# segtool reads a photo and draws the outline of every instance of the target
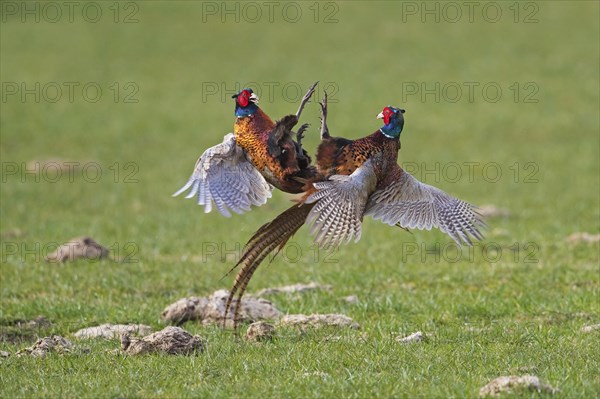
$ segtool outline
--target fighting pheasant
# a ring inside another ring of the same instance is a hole
[[[250,210],[252,205],[257,206],[263,205],[271,195],[273,186],[288,193],[301,193],[304,184],[302,180],[314,178],[316,171],[306,151],[302,148],[301,141],[308,124],[302,124],[295,135],[292,130],[298,123],[303,109],[315,91],[317,81],[309,89],[303,98],[296,114],[287,115],[275,123],[258,105],[258,98],[251,89],[245,89],[234,95],[236,105],[235,110],[236,121],[234,127],[234,132],[226,135],[222,143],[206,150],[197,161],[193,172],[187,183],[172,196],[177,196],[189,189],[186,199],[197,196],[199,205],[203,205],[206,213],[211,211],[214,203],[221,214],[225,216],[231,216],[230,210],[236,213],[242,213]]]
[[[404,124],[404,110],[388,106],[376,117],[383,120],[384,125],[371,135],[355,140],[330,136],[326,122],[327,112],[326,93],[321,106],[321,141],[317,153],[318,174],[311,180],[302,180],[305,184],[305,194],[299,202],[259,229],[247,243],[236,266],[242,267],[237,275],[226,305],[225,318],[236,294],[238,299],[234,314],[234,325],[237,324],[241,299],[253,274],[262,261],[273,251],[280,250],[302,225],[308,224],[317,244],[324,248],[331,248],[350,241],[360,239],[363,217],[367,215],[393,226],[430,230],[433,226],[446,233],[459,244],[472,245],[472,239],[483,239],[480,229],[484,224],[480,216],[470,204],[455,198],[436,188],[420,182],[397,164],[397,157],[400,146],[400,137]]]

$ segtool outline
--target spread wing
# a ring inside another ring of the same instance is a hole
[[[312,184],[318,190],[307,198],[306,203],[315,203],[307,218],[307,223],[311,225],[310,231],[315,237],[315,243],[324,248],[336,247],[353,239],[358,242],[361,235],[362,219],[370,193],[376,188],[377,179],[370,160],[368,161],[350,175],[333,175],[326,181]]]
[[[230,210],[239,214],[250,210],[252,205],[259,206],[264,204],[271,195],[272,188],[254,166],[248,161],[243,150],[236,144],[234,135],[230,133],[224,136],[223,142],[206,150],[197,161],[193,172],[187,183],[178,191],[172,195],[177,196],[189,189],[186,199],[197,196],[199,205],[204,205],[205,213],[209,213],[212,209],[214,203],[221,214],[227,217],[231,216]]]
[[[469,203],[463,201],[453,197],[441,190],[420,182],[411,175],[397,166],[395,170],[389,174],[385,184],[371,195],[365,214],[390,225],[398,225],[405,228],[412,228],[429,230],[434,226],[449,235],[460,245],[464,244],[472,245],[471,237],[480,240],[484,237],[479,229],[485,225],[480,216]]]

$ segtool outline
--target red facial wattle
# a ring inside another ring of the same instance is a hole
[[[390,122],[390,118],[393,113],[393,112],[389,107],[385,107],[383,111],[383,120],[385,125],[388,125]]]
[[[246,107],[249,103],[249,99],[250,95],[248,91],[246,89],[239,94],[237,99],[239,104],[242,108]]]

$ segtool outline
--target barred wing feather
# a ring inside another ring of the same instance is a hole
[[[335,175],[324,181],[312,184],[318,190],[307,198],[306,203],[316,203],[307,217],[307,224],[311,225],[310,231],[315,237],[315,241],[321,248],[332,248],[353,240],[358,241],[361,235],[362,219],[369,195],[376,187],[377,179],[370,160],[350,175]]]
[[[186,198],[198,197],[198,205],[204,205],[204,213],[209,213],[213,208],[213,201],[220,213],[227,217],[231,216],[230,210],[236,213],[240,214],[250,210],[252,205],[259,206],[264,204],[271,197],[272,187],[248,160],[243,150],[236,144],[234,135],[230,133],[224,136],[223,142],[206,150],[197,161],[193,172],[187,183],[172,196],[177,196],[189,190]]]
[[[434,227],[449,235],[458,244],[472,245],[471,237],[480,240],[484,237],[479,229],[485,225],[480,216],[472,205],[449,195],[441,190],[420,182],[398,166],[389,176],[390,183],[372,193],[365,214],[390,225],[398,225],[402,227],[429,230]]]

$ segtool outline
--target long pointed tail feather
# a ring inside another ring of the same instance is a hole
[[[267,256],[275,250],[280,251],[288,241],[305,222],[306,218],[314,204],[304,204],[300,206],[295,205],[283,212],[273,220],[259,228],[245,246],[242,252],[240,259],[234,267],[230,270],[228,274],[236,268],[241,267],[238,273],[226,303],[223,323],[224,327],[234,298],[237,292],[237,299],[234,314],[234,329],[236,329],[241,305],[241,301],[250,280],[257,268]]]

